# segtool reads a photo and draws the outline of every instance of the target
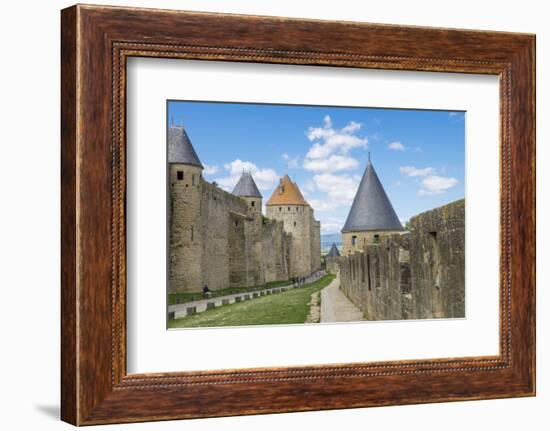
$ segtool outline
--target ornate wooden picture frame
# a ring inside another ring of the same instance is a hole
[[[78,5],[62,11],[61,43],[62,55],[61,133],[62,281],[62,349],[61,414],[63,421],[79,425],[376,406],[524,396],[535,395],[535,39],[534,35],[354,23]],[[445,358],[438,359],[215,371],[132,374],[126,373],[126,234],[125,230],[126,154],[126,60],[132,56],[300,65],[322,65],[375,69],[469,73],[498,75],[500,84],[500,126],[501,181],[500,210],[500,352],[498,356]]]

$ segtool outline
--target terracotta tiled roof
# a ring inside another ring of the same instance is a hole
[[[266,205],[309,205],[301,193],[297,185],[286,175],[280,180],[279,185],[274,191]]]

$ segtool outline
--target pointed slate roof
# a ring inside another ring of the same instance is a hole
[[[309,205],[301,193],[297,185],[290,179],[288,175],[285,175],[280,181],[279,185],[274,191],[266,205],[302,205],[307,206]]]
[[[333,243],[327,255],[327,257],[337,257],[341,256],[339,251],[335,243]]]
[[[387,230],[404,230],[394,210],[375,171],[373,166],[369,160],[352,205],[342,232],[370,231]]]
[[[173,163],[193,165],[204,169],[203,165],[202,165],[184,128],[180,126],[171,126],[168,131],[168,163]]]
[[[262,196],[251,174],[252,173],[243,172],[241,178],[240,178],[232,192],[233,195],[244,197],[257,197],[262,198]]]

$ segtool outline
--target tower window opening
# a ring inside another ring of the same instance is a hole
[[[352,236],[352,246],[356,246],[357,240],[357,236],[353,235],[355,236]]]
[[[192,178],[192,184],[194,187],[195,183],[195,176],[193,173]]]
[[[184,175],[183,171],[177,171],[177,180],[182,180],[184,179]]]
[[[282,210],[282,207],[279,207],[279,212],[283,211]]]
[[[254,207],[255,206],[255,202],[253,201],[251,201],[251,207]]]
[[[238,226],[239,224],[238,220],[235,221],[235,226]]]
[[[374,236],[374,243],[377,244],[380,242],[380,235],[376,234]]]
[[[194,241],[194,227],[192,224],[191,229],[191,241]]]
[[[293,225],[296,226],[296,221],[294,221]]]
[[[292,209],[289,207],[286,209],[289,211]]]

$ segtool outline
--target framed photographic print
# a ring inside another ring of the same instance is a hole
[[[81,425],[527,396],[535,395],[535,40],[534,35],[79,5],[62,11],[62,420]]]

